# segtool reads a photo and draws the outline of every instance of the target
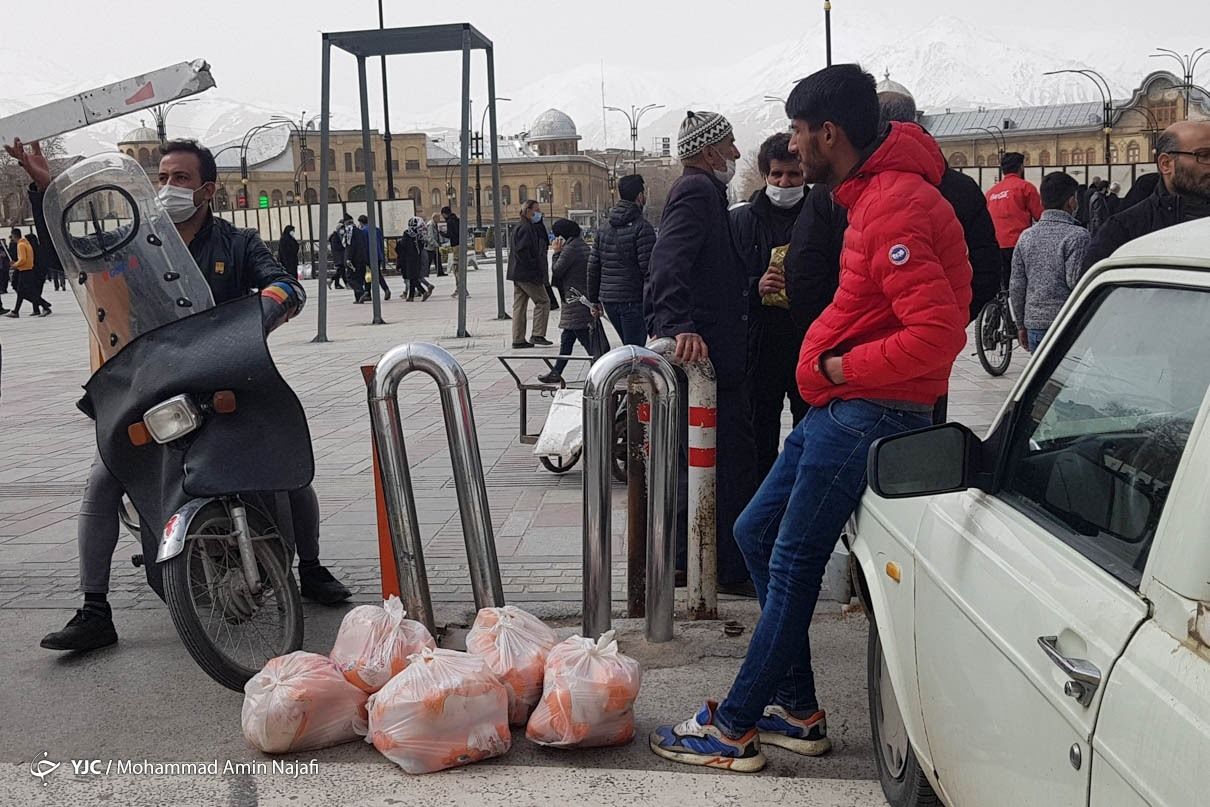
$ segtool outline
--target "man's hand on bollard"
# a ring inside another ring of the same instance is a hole
[[[51,181],[51,175],[48,161],[43,155],[40,147],[40,143],[35,141],[30,147],[30,151],[26,151],[25,146],[18,137],[11,145],[4,145],[4,149],[9,156],[19,163],[40,191],[45,191]]]
[[[683,363],[694,363],[708,359],[708,348],[702,337],[694,333],[683,333],[675,336],[676,343],[675,356],[677,360]]]
[[[770,294],[774,294],[785,289],[785,282],[784,275],[781,269],[773,267],[769,267],[759,280],[758,287],[759,294],[763,297]]]

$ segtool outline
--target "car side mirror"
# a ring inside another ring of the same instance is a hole
[[[883,498],[903,498],[954,492],[974,487],[984,489],[988,476],[982,467],[983,443],[968,427],[958,423],[948,423],[878,439],[870,448],[867,471],[870,489]]]

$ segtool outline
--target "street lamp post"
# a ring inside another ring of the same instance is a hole
[[[1103,118],[1104,150],[1106,165],[1112,165],[1110,136],[1112,131],[1113,104],[1111,90],[1106,79],[1099,73],[1090,69],[1065,69],[1046,72],[1042,75],[1053,75],[1065,73],[1079,74],[1093,82],[1102,98],[1103,104]]]
[[[553,177],[549,172],[546,179],[547,183],[549,214],[553,220],[554,214],[554,200]]]
[[[825,25],[826,66],[830,67],[832,63],[831,30],[830,16],[831,10],[831,4],[830,0],[825,0],[823,8],[824,9]]]
[[[389,106],[386,57],[384,53],[381,57],[384,124],[384,133],[383,137],[386,154],[386,168],[387,194],[388,200],[396,199],[393,181],[393,169],[392,138],[389,119]],[[379,29],[384,29],[384,21],[382,0],[378,0]],[[371,154],[367,159],[373,159]]]
[[[1135,112],[1145,117],[1150,127],[1147,131],[1150,153],[1154,152],[1156,137],[1161,128],[1157,119],[1150,109],[1143,107],[1138,107],[1133,106],[1121,108],[1117,111],[1121,114],[1129,112]]]
[[[990,127],[969,127],[964,131],[982,131],[990,135],[997,146],[998,156],[1002,159],[1006,151],[1006,141],[1003,134],[1003,130],[998,127],[992,126]]]
[[[1157,53],[1151,54],[1151,58],[1172,58],[1180,64],[1183,72],[1184,106],[1184,119],[1188,120],[1189,114],[1191,90],[1197,86],[1193,84],[1194,72],[1198,63],[1210,50],[1206,48],[1199,48],[1191,53],[1183,54],[1169,48],[1157,48]]]
[[[632,105],[629,112],[621,108],[609,106],[605,106],[606,110],[618,112],[624,115],[629,121],[632,144],[632,173],[637,173],[637,150],[638,128],[642,117],[645,113],[655,109],[664,108],[664,104],[649,104],[639,108]]]
[[[479,130],[472,138],[472,153],[475,164],[475,196],[476,218],[476,234],[480,236],[483,234],[482,219],[481,175],[481,163],[484,156],[484,139],[483,134],[486,116],[491,107],[491,98],[484,108],[481,118],[481,125]],[[495,101],[510,101],[513,99],[496,96]],[[499,193],[499,189],[494,189],[493,193]]]
[[[168,113],[174,108],[183,104],[190,103],[192,99],[188,99],[166,104],[160,104],[151,108],[151,113],[156,125],[158,138],[161,146],[165,145],[167,141],[166,132],[166,121]]]

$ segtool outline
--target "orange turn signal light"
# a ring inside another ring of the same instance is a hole
[[[237,407],[236,397],[234,392],[230,390],[223,390],[215,393],[212,397],[212,404],[214,411],[220,414],[229,414],[235,412]]]
[[[889,577],[897,583],[901,581],[901,569],[898,563],[889,560],[886,565],[885,570],[888,577]]]
[[[139,447],[149,444],[152,440],[151,434],[142,421],[130,425],[127,430],[129,439],[134,446]]]

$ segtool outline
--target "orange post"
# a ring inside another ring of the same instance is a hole
[[[398,573],[393,553],[387,517],[385,499],[381,484],[381,478],[378,455],[375,443],[371,437],[378,545],[379,553],[382,596],[384,600],[393,595],[401,597]],[[361,365],[362,376],[368,385],[376,364]]]

